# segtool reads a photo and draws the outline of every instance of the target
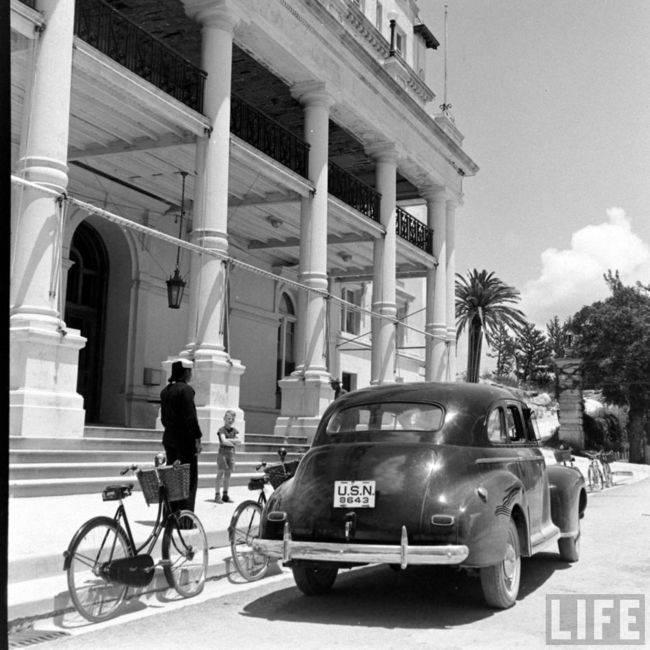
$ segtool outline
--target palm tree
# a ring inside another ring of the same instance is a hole
[[[525,315],[511,304],[519,302],[520,294],[515,288],[507,285],[492,273],[485,270],[479,272],[475,269],[468,273],[466,278],[457,273],[455,288],[456,297],[455,312],[458,338],[465,328],[468,327],[468,346],[467,381],[477,383],[479,378],[480,362],[483,334],[488,345],[491,345],[493,337],[497,334],[497,328],[501,325],[510,328],[516,332],[527,323]]]

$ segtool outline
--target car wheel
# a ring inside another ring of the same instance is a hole
[[[510,608],[515,602],[518,594],[521,574],[521,562],[519,536],[517,527],[511,518],[507,532],[504,558],[498,564],[480,569],[480,577],[484,598],[489,606],[501,609]]]
[[[566,562],[574,562],[579,561],[581,532],[579,528],[576,537],[568,537],[560,538],[558,541],[559,554],[561,559]]]
[[[295,582],[299,589],[307,596],[322,595],[331,589],[337,577],[338,568],[324,567],[320,568],[306,567],[293,567],[292,570]]]

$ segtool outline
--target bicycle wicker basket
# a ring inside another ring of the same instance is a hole
[[[300,461],[291,461],[284,463],[284,466],[281,464],[265,466],[264,471],[274,489],[290,478],[294,475]]]
[[[149,505],[160,502],[160,496],[159,489],[161,484],[165,486],[169,501],[177,501],[185,499],[189,496],[190,468],[189,464],[182,464],[155,468],[138,470],[136,474],[146,502]]]

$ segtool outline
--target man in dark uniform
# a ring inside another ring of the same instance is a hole
[[[201,441],[202,433],[199,426],[194,401],[195,390],[187,384],[191,380],[192,368],[192,361],[183,359],[173,363],[168,385],[161,392],[161,418],[164,428],[163,441],[168,465],[172,465],[177,459],[183,464],[190,464],[190,486],[188,499],[172,503],[173,509],[186,509],[194,511],[198,481],[198,455],[201,451]]]

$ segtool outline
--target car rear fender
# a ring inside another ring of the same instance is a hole
[[[525,556],[531,555],[531,549],[526,495],[521,483],[510,475],[496,479],[480,486],[482,491],[477,490],[477,494],[468,499],[463,508],[463,515],[459,529],[458,543],[467,545],[471,552],[463,565],[470,567],[480,567],[494,565],[504,558],[510,519],[514,520],[520,535],[521,554]],[[502,480],[507,478],[508,482],[506,486],[502,485]]]
[[[547,470],[549,484],[551,508],[551,517],[554,524],[559,528],[562,533],[568,533],[575,532],[579,526],[579,519],[583,517],[587,504],[587,495],[583,476],[577,468],[560,465],[550,465]]]

